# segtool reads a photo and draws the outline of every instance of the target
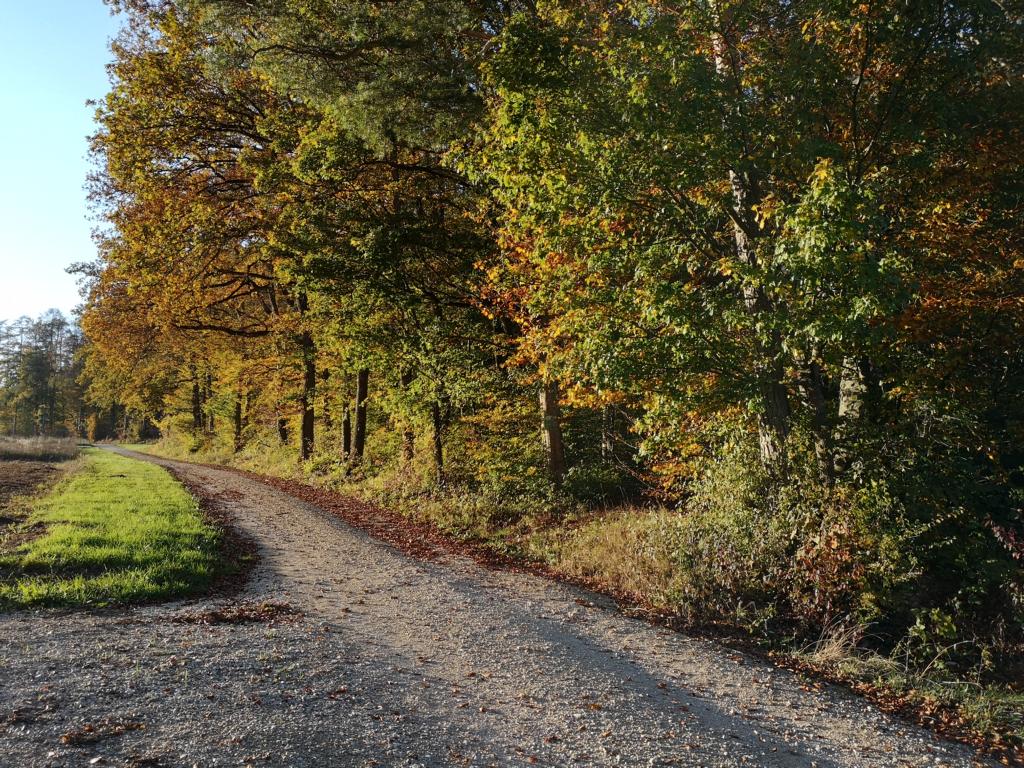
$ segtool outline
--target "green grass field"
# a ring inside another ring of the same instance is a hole
[[[95,449],[84,450],[81,466],[40,498],[28,501],[25,519],[18,525],[20,544],[0,552],[0,608],[10,609],[37,606],[101,606],[153,601],[198,593],[208,588],[221,569],[218,531],[204,522],[193,497],[163,469],[151,464]]]

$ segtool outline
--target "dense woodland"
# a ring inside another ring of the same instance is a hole
[[[1024,619],[1024,346],[1024,18],[1018,5],[982,0],[712,0],[539,0],[122,0],[128,23],[113,47],[110,92],[97,106],[92,197],[104,219],[98,263],[80,268],[86,281],[84,377],[92,402],[158,422],[165,444],[266,469],[272,460],[375,493],[395,504],[426,498],[446,507],[446,524],[466,536],[498,537],[553,518],[617,505],[646,523],[618,529],[631,542],[632,572],[657,559],[658,601],[689,617],[815,635],[828,625],[870,626],[872,642],[933,658],[937,648],[956,647],[954,663],[974,664],[1018,646]],[[4,413],[22,431],[50,416],[45,403],[28,402]]]
[[[83,343],[80,332],[75,325],[57,311],[51,311],[35,319],[24,317],[11,321],[0,321],[0,434],[14,436],[51,436],[84,435],[99,424],[94,408],[87,406],[79,379],[81,373],[80,352]]]

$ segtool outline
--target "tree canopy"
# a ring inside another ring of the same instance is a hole
[[[90,395],[124,404],[199,451],[221,443],[233,451],[292,451],[308,472],[479,495],[512,520],[534,506],[621,498],[663,503],[747,541],[777,542],[751,582],[719,581],[731,599],[781,601],[808,622],[828,622],[837,611],[883,618],[904,631],[928,611],[969,612],[990,627],[1020,620],[1024,409],[1024,167],[1024,18],[1017,7],[987,0],[838,3],[833,0],[595,1],[123,0],[130,23],[113,47],[112,89],[96,110],[94,199],[106,222],[83,316]]]

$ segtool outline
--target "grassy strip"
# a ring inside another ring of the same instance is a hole
[[[85,449],[81,467],[45,495],[31,503],[24,527],[30,531],[41,527],[42,533],[22,543],[14,551],[0,552],[0,609],[40,606],[99,606],[153,601],[198,593],[208,588],[220,571],[219,556],[220,533],[203,521],[195,499],[163,469],[151,464],[94,449]]]
[[[859,646],[856,638],[864,629],[856,627],[840,628],[824,633],[820,640],[806,648],[794,651],[788,648],[782,661],[785,665],[820,675],[833,682],[845,685],[866,696],[885,710],[907,716],[945,736],[967,742],[998,757],[1007,765],[1024,765],[1024,693],[1019,684],[983,680],[980,671],[960,675],[944,668],[941,651],[930,665],[911,664],[897,653],[882,655]]]

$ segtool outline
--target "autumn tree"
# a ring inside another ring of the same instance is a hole
[[[480,216],[481,191],[458,167],[457,158],[465,152],[484,108],[478,72],[488,42],[514,7],[504,3],[467,3],[460,0],[435,4],[259,2],[208,1],[183,3],[199,10],[213,37],[244,41],[254,66],[282,93],[294,94],[321,116],[295,153],[301,178],[321,190],[334,190],[305,213],[294,231],[305,240],[307,285],[325,310],[319,322],[358,364],[365,379],[367,366],[399,373],[379,379],[381,390],[401,389],[385,399],[400,409],[400,420],[417,419],[429,411],[432,451],[440,478],[443,461],[442,435],[451,409],[479,401],[494,367],[506,358],[509,327],[482,312],[481,275],[475,266],[495,247],[488,221]]]
[[[507,258],[495,264],[499,291],[513,300],[533,331],[524,341],[594,386],[693,404],[704,415],[742,406],[758,429],[763,462],[782,470],[790,432],[797,426],[811,433],[823,477],[834,477],[837,446],[859,427],[841,422],[866,415],[867,409],[853,403],[874,388],[898,388],[907,366],[906,315],[929,299],[920,279],[933,262],[921,236],[930,236],[937,210],[958,211],[966,201],[948,199],[947,167],[1001,162],[1019,130],[1019,111],[998,107],[1019,84],[1004,58],[1018,40],[1019,24],[997,6],[921,4],[904,13],[884,5],[780,7],[772,3],[551,3],[507,26],[486,71],[495,96],[487,143],[475,166],[494,183],[503,207]],[[979,266],[983,273],[1005,273],[1016,257],[1012,246]],[[1002,208],[995,218],[1004,223],[1013,210]],[[1006,175],[989,179],[1008,191]]]
[[[211,394],[213,350],[235,359],[274,357],[272,367],[293,369],[298,403],[301,418],[300,445],[303,458],[312,452],[316,352],[305,317],[309,302],[291,274],[295,254],[277,246],[277,230],[283,211],[302,191],[281,160],[293,145],[305,113],[272,93],[240,65],[217,77],[206,67],[202,34],[189,19],[160,4],[135,3],[131,6],[128,26],[114,47],[113,88],[98,110],[99,128],[92,145],[101,167],[93,182],[93,196],[111,224],[102,241],[102,270],[93,284],[84,320],[102,365],[114,365],[128,328],[137,328],[154,348],[136,347],[139,356],[166,370],[167,354],[175,356],[194,393],[194,409]]]
[[[678,497],[691,493],[726,510],[730,493],[750,493],[747,504],[769,521],[800,510],[800,520],[846,532],[851,560],[864,556],[864,573],[884,570],[881,543],[915,562],[917,576],[879,590],[888,620],[909,621],[908,603],[1003,621],[1013,612],[1014,542],[1022,529],[1017,492],[1020,379],[1021,281],[1020,162],[1014,148],[1022,136],[1021,17],[994,3],[786,4],[744,0],[706,5],[668,2],[548,2],[515,17],[495,41],[484,79],[491,96],[487,132],[468,165],[492,184],[499,207],[501,250],[488,266],[491,290],[521,322],[520,354],[544,364],[560,379],[603,400],[634,403],[648,466]],[[796,529],[789,539],[813,552],[813,532]],[[761,470],[746,460],[748,440],[756,440]],[[729,490],[717,485],[728,462],[736,463]]]
[[[124,0],[131,23],[115,47],[112,91],[100,106],[95,196],[108,221],[84,316],[90,389],[105,402],[163,416],[165,431],[185,430],[198,450],[214,442],[244,456],[298,442],[304,470],[403,493],[474,497],[465,525],[498,528],[610,498],[654,496],[678,509],[686,546],[673,539],[673,563],[708,579],[692,599],[703,606],[758,606],[820,627],[840,614],[890,622],[894,635],[962,613],[993,631],[1012,614],[1024,520],[1020,516],[1024,302],[1019,145],[1024,114],[1021,15],[987,0],[948,4],[665,0],[399,3],[364,0]]]

